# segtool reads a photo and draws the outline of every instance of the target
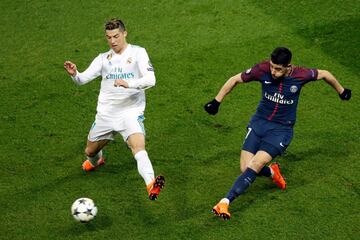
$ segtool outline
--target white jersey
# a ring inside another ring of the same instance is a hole
[[[102,75],[101,87],[98,99],[97,110],[97,114],[110,117],[118,116],[127,111],[133,109],[143,111],[145,110],[145,89],[149,88],[155,85],[155,74],[147,53],[145,49],[141,47],[129,44],[121,54],[116,54],[112,49],[107,52],[99,54],[85,71],[81,73],[77,72],[77,74],[72,78],[74,82],[80,85],[87,83],[99,76]],[[117,87],[113,86],[116,79],[124,79],[128,84],[130,88]]]

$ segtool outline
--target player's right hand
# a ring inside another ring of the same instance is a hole
[[[77,70],[77,66],[73,63],[69,61],[65,61],[64,64],[64,68],[68,73],[69,75],[74,76],[76,75]]]
[[[350,100],[351,96],[351,91],[352,90],[348,89],[345,88],[343,92],[340,94],[339,93],[339,97],[343,100]]]
[[[215,115],[218,111],[220,105],[220,101],[219,103],[216,99],[213,99],[213,100],[207,103],[204,107],[205,111],[212,115]]]

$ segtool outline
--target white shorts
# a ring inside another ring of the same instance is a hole
[[[126,142],[129,136],[135,133],[141,133],[145,135],[145,130],[143,122],[145,118],[142,111],[127,111],[123,115],[115,117],[105,117],[97,114],[94,122],[91,128],[88,136],[88,140],[92,142],[108,139],[106,140],[114,140],[115,133],[120,133]]]

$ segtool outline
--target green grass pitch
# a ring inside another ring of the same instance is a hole
[[[360,205],[359,197],[360,121],[359,81],[360,61],[360,0],[276,1],[200,0],[188,1],[160,0],[110,1],[1,0],[0,5],[1,12],[0,85],[1,92],[0,111],[0,239],[359,239]],[[217,116],[209,116],[203,110],[203,105],[214,97],[225,81],[231,76],[266,58],[273,49],[281,44],[293,50],[293,64],[330,70],[344,86],[353,90],[353,98],[348,102],[342,102],[333,89],[323,82],[310,83],[303,90],[298,109],[298,116],[294,139],[285,156],[278,159],[288,183],[288,190],[281,192],[267,179],[259,178],[248,191],[231,205],[232,220],[226,222],[214,217],[209,210],[228,190],[239,173],[239,152],[245,133],[246,124],[255,110],[260,97],[260,85],[256,83],[239,86],[225,99]],[[156,173],[164,173],[167,183],[157,202],[147,200],[145,186],[137,171],[135,162],[120,136],[104,149],[108,164],[94,173],[85,174],[80,170],[88,131],[94,119],[99,85],[98,80],[81,87],[76,86],[62,68],[64,60],[72,60],[83,71],[96,55],[108,49],[103,30],[103,22],[112,17],[121,17],[125,22],[129,31],[128,42],[146,47],[155,68],[157,86],[147,91],[147,109],[146,114],[147,148]],[[70,205],[78,197],[89,197],[95,201],[99,210],[97,219],[89,224],[76,223],[70,214]]]

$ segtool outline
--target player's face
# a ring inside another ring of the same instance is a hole
[[[125,48],[127,43],[126,40],[127,33],[125,30],[124,32],[120,31],[121,30],[117,28],[117,29],[110,30],[106,30],[106,37],[109,45],[111,49],[112,49],[117,53],[121,53],[124,49]]]
[[[284,65],[274,64],[274,63],[270,61],[270,66],[271,74],[273,78],[273,79],[277,79],[283,77],[288,73],[288,69],[290,68],[286,67],[282,66]]]

